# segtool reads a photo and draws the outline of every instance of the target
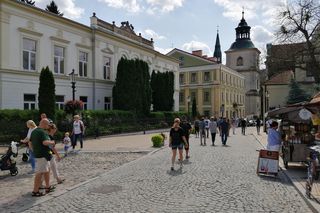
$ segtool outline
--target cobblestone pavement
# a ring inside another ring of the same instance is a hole
[[[55,192],[55,196],[65,192],[66,190],[70,190],[74,187],[84,182],[100,175],[107,171],[145,155],[145,153],[119,153],[97,152],[90,152],[86,153],[70,154],[65,158],[58,162],[58,168],[61,176],[66,179],[64,183],[58,185]],[[19,170],[19,174],[13,177],[9,175],[9,171],[0,171],[0,181],[1,185],[0,194],[1,192],[0,201],[0,212],[21,212],[21,210],[31,207],[37,199],[31,198],[31,193],[33,186],[34,174],[27,174],[31,169],[30,164],[22,162],[21,159],[22,155],[18,155],[17,161],[17,166]],[[51,183],[55,184],[56,183],[51,174]]]
[[[29,204],[32,208],[26,208],[25,212],[311,212],[304,200],[286,178],[281,171],[277,177],[264,177],[256,175],[257,158],[258,154],[256,150],[261,148],[252,135],[244,136],[240,135],[230,136],[226,147],[221,146],[219,137],[217,141],[217,146],[200,146],[198,139],[191,137],[191,159],[184,162],[183,170],[170,171],[170,156],[171,152],[169,148],[164,148],[107,172],[71,190],[64,191],[59,194],[53,193],[40,198],[30,198]]]

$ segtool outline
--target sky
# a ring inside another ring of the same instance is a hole
[[[244,16],[249,26],[251,26],[251,39],[255,45],[262,53],[262,58],[266,51],[265,48],[266,44],[274,42],[275,38],[274,34],[279,27],[275,21],[280,7],[284,5],[287,0],[179,0],[54,0],[60,11],[63,12],[65,17],[89,26],[90,24],[90,18],[94,11],[98,18],[110,23],[114,21],[117,26],[121,26],[121,21],[127,21],[134,26],[134,30],[137,34],[141,33],[143,37],[148,39],[153,38],[155,50],[165,54],[174,48],[181,49],[188,52],[201,49],[203,53],[209,56],[213,55],[216,37],[218,28],[221,47],[223,54],[223,64],[225,61],[225,56],[224,51],[228,50],[236,37],[235,29],[238,25],[242,17],[242,12],[244,9]],[[51,0],[35,0],[36,6],[40,8],[44,8],[49,4]]]

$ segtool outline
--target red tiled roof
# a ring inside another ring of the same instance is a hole
[[[286,84],[290,84],[291,79],[293,78],[294,74],[292,70],[287,70],[289,71],[284,71],[280,73],[274,74],[276,75],[271,76],[271,78],[264,83],[267,85],[271,85]]]

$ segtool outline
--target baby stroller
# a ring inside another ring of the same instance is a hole
[[[0,169],[3,170],[10,170],[10,174],[13,176],[16,176],[18,173],[18,169],[16,166],[16,160],[18,153],[18,143],[13,141],[12,141],[10,146],[7,151],[2,157],[1,155],[0,164]]]

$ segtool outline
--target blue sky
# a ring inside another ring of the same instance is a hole
[[[242,8],[244,8],[246,21],[251,27],[251,38],[256,46],[264,55],[266,43],[271,43],[274,39],[274,32],[278,27],[274,21],[279,7],[284,4],[287,0],[270,0],[266,1],[260,0],[55,0],[60,10],[66,17],[89,26],[92,13],[95,12],[97,17],[111,23],[115,21],[116,25],[120,26],[122,21],[129,21],[134,27],[136,33],[142,33],[142,36],[149,39],[153,37],[155,49],[164,54],[168,52],[173,48],[178,48],[190,52],[194,50],[202,49],[205,55],[212,56],[214,50],[217,28],[218,25],[222,52],[228,49],[235,40],[235,30],[242,16]],[[52,0],[35,0],[37,7],[44,8]],[[225,55],[223,55],[223,61],[225,61]]]

